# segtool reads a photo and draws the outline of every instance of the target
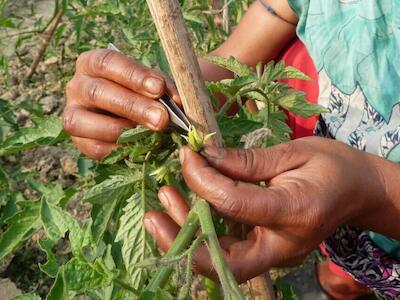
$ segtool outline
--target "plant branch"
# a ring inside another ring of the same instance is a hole
[[[199,228],[199,220],[197,215],[194,210],[195,206],[189,213],[182,228],[181,229],[171,247],[165,256],[166,257],[173,257],[178,255],[185,251],[189,246],[192,242],[195,235]],[[165,266],[158,269],[155,275],[152,279],[148,285],[145,290],[146,291],[156,292],[157,289],[164,286],[168,280],[172,272],[173,268],[170,266]]]
[[[193,209],[197,213],[202,231],[207,237],[207,244],[210,254],[213,265],[218,275],[222,288],[224,292],[225,299],[230,299],[234,300],[245,299],[239,286],[229,266],[225,260],[223,254],[215,229],[211,215],[210,205],[203,199],[198,199],[194,208]]]
[[[47,34],[43,42],[40,47],[37,55],[35,59],[28,70],[25,79],[29,80],[34,73],[46,50],[54,34],[54,33],[58,26],[62,18],[63,14],[62,8],[60,7],[58,12],[55,17],[52,23],[49,27]]]

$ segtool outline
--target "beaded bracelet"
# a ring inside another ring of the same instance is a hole
[[[276,13],[276,12],[271,5],[267,4],[262,0],[258,0],[259,3],[271,14],[277,17],[283,21],[292,25],[297,26],[297,24],[295,24],[287,20]]]

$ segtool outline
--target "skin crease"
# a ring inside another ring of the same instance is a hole
[[[397,184],[400,171],[399,165],[349,147],[339,142],[316,137],[308,137],[266,149],[245,150],[208,148],[200,155],[185,148],[181,151],[183,174],[187,183],[191,189],[210,203],[216,211],[233,220],[255,226],[245,240],[239,241],[232,237],[222,237],[221,242],[225,256],[239,280],[243,281],[264,272],[272,266],[286,266],[298,263],[339,225],[344,223],[375,231],[396,238],[400,238],[398,222],[400,215],[400,190]],[[142,124],[153,130],[164,130],[168,124],[168,114],[164,107],[156,100],[167,91],[178,104],[179,96],[173,82],[158,71],[149,69],[119,53],[110,50],[100,49],[84,53],[78,58],[76,72],[67,86],[67,104],[63,115],[64,127],[71,135],[76,146],[90,158],[101,159],[117,146],[116,141],[124,128]],[[211,54],[227,57],[232,55],[252,67],[259,61],[268,61],[274,58],[295,35],[295,27],[268,13],[259,3],[255,1],[229,38]],[[146,228],[164,251],[170,247],[189,210],[183,198],[173,187],[164,186],[159,193],[160,200],[167,212],[147,212],[144,222]],[[195,255],[195,270],[209,276],[214,276],[206,248],[202,245]],[[199,59],[204,79],[217,80],[230,77],[230,72]],[[265,1],[275,8],[277,13],[288,21],[296,23],[297,19],[286,1],[278,0]],[[266,187],[260,187],[249,182],[266,181]]]

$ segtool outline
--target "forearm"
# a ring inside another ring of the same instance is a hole
[[[371,159],[372,170],[371,174],[367,174],[368,178],[366,180],[364,188],[372,190],[370,191],[371,197],[367,200],[371,203],[365,203],[365,206],[369,207],[366,213],[357,217],[356,225],[361,228],[365,228],[373,231],[396,239],[400,239],[400,227],[399,223],[400,217],[400,164],[386,160],[374,155],[370,155]]]
[[[233,56],[241,62],[253,67],[259,62],[267,62],[276,57],[279,53],[295,35],[295,26],[269,13],[260,3],[256,1],[252,5],[227,40],[218,48],[209,54],[224,57],[228,57]],[[199,57],[199,63],[204,79],[208,81],[216,81],[233,77],[232,72],[210,63]],[[278,0],[263,0],[273,7],[276,13],[292,23],[296,23],[296,18],[286,1]]]

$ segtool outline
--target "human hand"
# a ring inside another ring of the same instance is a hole
[[[159,71],[150,69],[116,51],[104,49],[98,49],[80,54],[76,64],[76,73],[67,86],[66,90],[67,102],[63,116],[64,129],[70,134],[74,143],[84,154],[93,159],[101,159],[117,146],[116,142],[124,128],[131,128],[138,124],[143,124],[150,129],[158,131],[166,128],[169,121],[168,113],[162,104],[155,100],[167,92],[177,103],[181,103],[173,81],[162,75]]]
[[[322,138],[310,137],[264,149],[243,150],[239,149],[207,149],[204,154],[207,159],[187,148],[181,149],[182,170],[186,183],[198,195],[209,202],[218,213],[234,221],[255,226],[243,241],[230,236],[221,237],[221,244],[226,258],[237,278],[241,282],[260,274],[275,266],[290,266],[300,262],[341,224],[348,224],[371,229],[380,221],[376,214],[386,215],[385,189],[381,174],[376,168],[381,159],[377,157],[354,149],[339,142]],[[170,247],[189,210],[182,196],[173,187],[164,187],[160,190],[159,197],[166,210],[167,214],[160,212],[148,212],[145,218],[145,227],[165,252]],[[199,272],[211,277],[215,276],[206,248],[201,246],[195,256],[195,269]],[[250,183],[264,181],[267,186],[261,186]]]

